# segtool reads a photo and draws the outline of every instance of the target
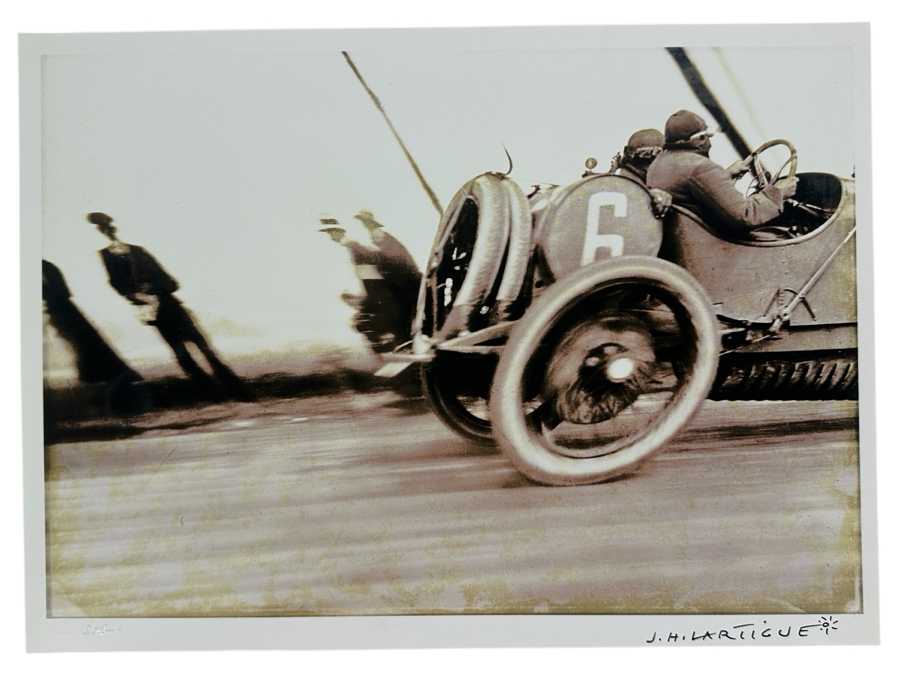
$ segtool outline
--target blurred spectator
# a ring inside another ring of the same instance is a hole
[[[178,283],[151,254],[141,247],[124,243],[117,238],[113,219],[105,213],[93,212],[86,217],[112,243],[100,251],[112,287],[139,309],[139,315],[143,323],[156,327],[162,337],[170,346],[183,372],[216,399],[223,395],[241,400],[251,400],[255,398],[244,383],[216,354],[190,313],[174,295],[179,287]],[[193,344],[204,357],[210,372],[203,369],[188,350],[188,344]]]
[[[365,336],[376,353],[387,353],[409,339],[411,320],[407,322],[408,311],[399,306],[392,292],[390,283],[385,274],[385,255],[379,250],[374,250],[349,238],[334,218],[321,218],[320,223],[326,226],[319,230],[327,233],[334,241],[348,249],[354,271],[362,286],[362,294],[343,293],[341,298],[356,310],[353,321],[354,328]]]
[[[374,219],[371,211],[363,210],[354,216],[369,232],[372,242],[381,254],[377,266],[386,282],[397,308],[398,318],[402,327],[399,336],[404,342],[410,338],[411,328],[417,305],[422,275],[414,259],[405,246],[395,237],[386,231],[383,225]]]

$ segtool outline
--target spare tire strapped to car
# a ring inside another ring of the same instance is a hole
[[[500,174],[488,173],[472,179],[456,193],[442,216],[420,294],[419,307],[414,330],[433,341],[446,340],[472,330],[473,319],[490,311],[490,322],[507,320],[514,303],[519,299],[531,253],[531,214],[528,200],[517,184]],[[458,379],[469,368],[482,369],[480,362],[463,358],[451,351],[441,351],[422,371],[424,393],[435,413],[448,428],[469,441],[490,445],[494,443],[490,422],[480,413],[473,412],[472,406],[486,410],[487,380],[482,398],[458,390]]]
[[[485,173],[470,181],[455,195],[441,219],[438,238],[432,250],[425,282],[426,292],[430,294],[434,319],[431,329],[432,337],[439,336],[444,339],[469,330],[469,320],[474,312],[479,311],[492,289],[502,263],[502,253],[509,239],[508,211],[508,194],[502,183],[503,179],[495,173]],[[429,309],[426,297],[424,312]]]
[[[501,183],[507,193],[509,221],[508,219],[509,238],[502,277],[499,284],[494,308],[492,314],[492,320],[503,321],[511,318],[512,305],[520,298],[532,249],[532,219],[530,205],[527,197],[516,183],[507,179]]]
[[[485,173],[469,181],[452,199],[441,219],[425,278],[419,310],[420,315],[431,312],[436,320],[430,326],[427,317],[419,316],[416,323],[417,329],[445,338],[470,329],[470,319],[475,312],[483,313],[491,309],[493,319],[506,320],[510,307],[520,296],[531,251],[532,219],[527,197],[515,182],[499,174]]]

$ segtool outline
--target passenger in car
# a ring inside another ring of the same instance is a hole
[[[632,134],[622,152],[618,153],[613,157],[609,172],[618,175],[625,176],[640,183],[646,187],[647,169],[662,150],[664,137],[662,133],[655,129],[643,129]],[[658,218],[662,218],[672,204],[672,196],[663,190],[649,189],[654,215]]]
[[[662,150],[664,139],[663,133],[655,129],[643,129],[632,134],[622,152],[616,154],[613,158],[610,172],[619,175],[624,175],[639,181],[643,184],[646,183],[648,168],[655,158]]]
[[[728,232],[740,236],[778,217],[782,212],[784,200],[794,194],[797,182],[795,177],[780,179],[762,189],[759,193],[746,197],[734,186],[734,181],[750,169],[745,160],[739,160],[725,169],[708,158],[712,133],[703,118],[693,112],[682,110],[670,116],[666,123],[663,150],[652,163],[647,172],[647,187],[661,189],[671,194],[674,204],[685,207],[711,225],[724,228]]]

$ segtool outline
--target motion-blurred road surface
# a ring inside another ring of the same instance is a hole
[[[133,419],[120,439],[57,443],[47,448],[48,613],[55,617],[134,617],[474,613],[659,613],[842,612],[859,610],[860,556],[857,408],[852,402],[710,402],[675,442],[631,477],[593,486],[558,488],[538,486],[519,476],[502,456],[457,439],[428,411],[384,393],[217,406]]]

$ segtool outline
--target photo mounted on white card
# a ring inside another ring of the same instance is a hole
[[[869,644],[878,642],[874,488],[872,237],[868,26],[862,24],[441,29],[22,35],[22,266],[28,648],[33,651],[674,645]]]

